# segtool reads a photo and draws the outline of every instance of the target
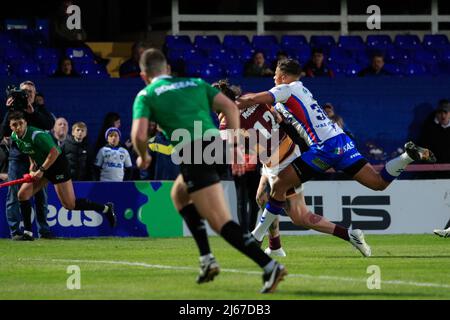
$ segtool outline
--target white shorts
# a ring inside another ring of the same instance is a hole
[[[300,148],[297,145],[294,150],[290,156],[284,160],[279,164],[272,167],[268,167],[264,164],[261,171],[261,175],[267,177],[269,182],[270,187],[272,188],[275,179],[278,175],[281,172],[289,166],[294,160],[301,156]],[[302,185],[296,188],[295,189],[295,193],[298,194],[302,193],[304,190],[303,183]]]

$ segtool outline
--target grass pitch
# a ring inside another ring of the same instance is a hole
[[[450,240],[430,235],[412,235],[390,236],[369,235],[365,238],[372,247],[373,257],[364,259],[350,244],[329,236],[282,237],[282,242],[289,257],[277,259],[287,266],[289,275],[280,285],[276,293],[271,295],[260,295],[259,291],[262,285],[261,271],[254,263],[233,249],[220,238],[216,237],[211,238],[211,246],[223,270],[215,281],[201,286],[194,283],[198,270],[198,254],[193,239],[107,239],[67,240],[41,240],[28,243],[0,240],[0,299],[96,299],[105,300],[128,299],[177,300],[240,300],[279,299],[283,300],[298,299],[450,299]],[[68,277],[67,268],[72,265],[79,265],[81,273],[81,290],[69,290],[66,285]],[[381,273],[381,288],[369,290],[367,286],[368,266],[379,266]]]

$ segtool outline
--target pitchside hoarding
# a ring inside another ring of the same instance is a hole
[[[309,182],[305,185],[305,200],[312,211],[346,227],[359,228],[374,234],[399,234],[406,233],[413,234],[430,233],[433,229],[446,227],[450,221],[450,180],[403,180],[394,182],[386,191],[380,192],[372,191],[352,181],[331,181]],[[49,213],[47,219],[53,233],[58,237],[70,238],[87,237],[152,237],[157,238],[187,236],[189,232],[170,201],[171,182],[131,182],[127,183],[74,183],[75,191],[78,197],[86,197],[97,202],[103,203],[111,201],[115,203],[118,220],[117,229],[111,229],[102,215],[92,211],[68,211],[60,205],[52,186],[49,187]],[[5,238],[10,237],[5,215],[6,189],[0,189],[0,237]],[[293,235],[315,234],[293,225],[287,217],[281,217],[281,233]],[[226,198],[235,219],[237,221],[235,188],[233,182],[223,182]],[[210,234],[215,234],[209,229]]]

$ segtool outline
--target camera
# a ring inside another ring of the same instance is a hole
[[[12,85],[7,87],[6,92],[7,99],[11,98],[15,99],[14,100],[11,106],[9,106],[10,111],[20,111],[24,112],[27,109],[28,105],[28,96],[27,92],[15,86]]]

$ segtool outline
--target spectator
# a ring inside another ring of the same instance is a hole
[[[149,144],[150,154],[152,158],[155,163],[154,174],[154,180],[163,181],[174,181],[180,173],[179,166],[174,164],[171,157],[173,150],[171,143],[165,136],[162,132],[158,130],[155,136],[150,140]]]
[[[274,73],[266,63],[264,55],[264,52],[256,51],[251,61],[249,61],[245,67],[244,75],[247,77],[261,77],[272,76],[275,74]]]
[[[59,78],[69,78],[80,77],[80,75],[74,70],[73,63],[71,59],[67,57],[64,57],[59,61],[58,68],[52,76],[52,77]]]
[[[135,78],[140,77],[140,68],[139,64],[140,58],[143,52],[152,46],[148,43],[144,42],[137,42],[132,46],[132,50],[131,57],[127,60],[120,66],[119,73],[121,78]]]
[[[36,92],[35,100],[35,104],[38,106],[45,106],[45,98],[43,94],[39,92]]]
[[[358,73],[358,76],[362,77],[367,76],[387,76],[392,74],[383,68],[385,64],[383,55],[381,53],[377,53],[372,56],[371,65],[362,70]]]
[[[332,69],[327,66],[326,65],[324,59],[324,54],[322,49],[318,48],[314,48],[312,52],[312,56],[310,61],[308,61],[304,67],[304,72],[307,77],[334,77],[334,73],[333,73]]]
[[[27,93],[28,105],[25,111],[26,120],[29,125],[44,130],[52,130],[54,123],[54,118],[46,109],[44,105],[38,105],[35,100],[36,92],[36,87],[34,83],[30,81],[25,81],[19,87]],[[18,196],[19,186],[11,186],[8,190],[6,205],[6,215],[12,239],[20,241],[24,240],[22,231],[20,228],[21,217]],[[28,156],[20,152],[16,144],[12,143],[9,151],[8,168],[8,179],[13,180],[22,178],[24,174],[29,172],[30,163]],[[47,193],[46,188],[44,188],[35,194],[36,215],[40,237],[49,239],[53,238],[47,220],[47,215],[48,211],[47,204]],[[11,110],[14,106],[14,100],[10,97],[7,102],[8,111],[5,116],[0,131],[0,140],[6,137],[10,137],[12,132],[10,128],[8,118]]]
[[[353,134],[345,124],[343,118],[339,115],[335,113],[334,106],[330,103],[326,103],[323,108],[324,112],[326,113],[327,117],[335,123],[342,129],[343,129],[345,133],[353,139],[355,138]]]
[[[279,51],[277,54],[276,59],[272,65],[272,70],[276,70],[277,66],[280,61],[288,59],[288,55],[287,53],[283,51]]]
[[[87,136],[87,127],[85,123],[81,122],[77,122],[72,127],[72,135],[68,137],[62,147],[62,149],[68,159],[71,175],[73,181],[92,181],[93,179],[92,169],[93,163],[93,154],[91,149],[89,148]]]
[[[67,12],[68,7],[76,4],[70,0],[62,0],[58,9],[57,14],[52,23],[52,30],[53,44],[57,47],[63,48],[72,47],[85,47],[86,33],[83,28],[79,29],[74,29],[70,30],[67,26],[67,22],[70,16]]]
[[[421,142],[425,148],[429,148],[435,155],[437,159],[437,163],[450,163],[450,102],[447,100],[441,100],[438,105],[438,107],[431,117],[425,121],[420,138]]]
[[[52,131],[53,137],[55,138],[58,145],[60,147],[63,145],[67,138],[68,134],[68,123],[66,119],[61,117],[56,119],[55,124]]]
[[[129,153],[126,149],[119,146],[120,145],[121,133],[119,129],[112,127],[107,130],[105,134],[105,138],[107,142],[107,145],[100,149],[95,160],[95,169],[97,173],[96,175],[99,181],[118,182],[129,180],[131,174],[132,164]]]
[[[104,135],[106,131],[107,130],[112,127],[114,127],[118,129],[120,129],[121,125],[121,119],[119,114],[115,112],[110,112],[105,115],[105,116],[103,120],[102,126],[98,135],[94,148],[94,154],[97,154],[100,149],[105,145],[105,140]]]

